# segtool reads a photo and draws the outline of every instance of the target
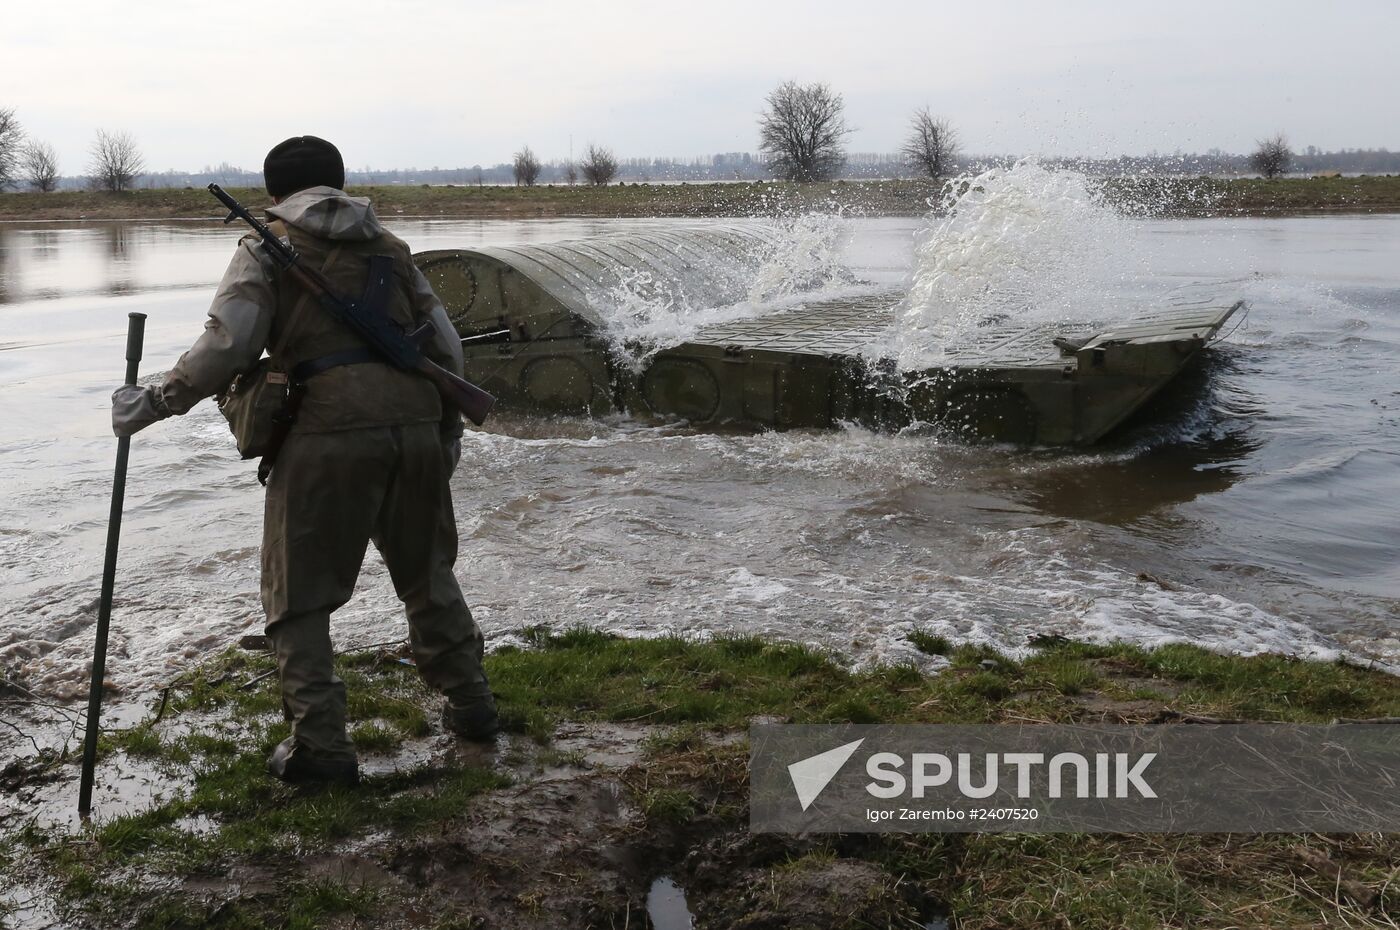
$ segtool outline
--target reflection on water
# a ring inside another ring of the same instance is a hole
[[[207,224],[105,221],[89,223],[52,223],[34,228],[0,223],[0,304],[101,294],[116,296],[175,287],[204,286],[216,279],[228,258],[230,244],[238,238],[225,229]]]
[[[1127,456],[1068,461],[1023,490],[1025,502],[1040,512],[1075,520],[1088,520],[1116,526],[1127,526],[1158,515],[1168,508],[1227,490],[1244,476],[1240,466],[1253,447],[1246,431],[1217,438],[1167,444]]]
[[[238,239],[247,231],[243,226],[202,221],[63,221],[33,225],[0,223],[0,304],[69,297],[139,293],[178,288],[210,287],[218,281]],[[415,249],[438,248],[475,243],[507,244],[575,238],[618,227],[645,227],[649,221],[578,220],[484,221],[407,220],[391,224],[396,232],[409,238]]]
[[[1236,367],[1233,348],[1226,346],[1191,365],[1091,455],[1067,455],[1049,449],[1041,453],[1046,467],[1034,485],[1007,488],[1040,512],[1125,527],[1201,497],[1225,491],[1246,476],[1250,457],[1263,441],[1254,426],[1264,407],[1255,402],[1221,396]]]
[[[1179,638],[1247,651],[1273,649],[1323,655],[1338,647],[1399,662],[1400,399],[1392,374],[1400,357],[1400,217],[1156,222],[1139,227],[1134,251],[1154,257],[1114,298],[1128,315],[1146,293],[1159,294],[1190,280],[1229,278],[1254,311],[1228,347],[1110,444],[1087,451],[964,446],[935,437],[862,432],[716,433],[626,418],[552,420],[501,415],[467,437],[454,491],[463,542],[459,578],[492,643],[529,624],[585,624],[635,634],[743,631],[818,643],[862,659],[922,661],[904,639],[914,628],[1017,647],[1035,632],[1156,642]],[[126,312],[149,313],[144,373],[155,379],[199,333],[210,296],[240,233],[216,223],[0,224],[0,670],[54,696],[78,695],[90,649],[113,451],[107,397],[121,376]],[[163,682],[199,657],[262,625],[257,582],[261,491],[211,404],[149,430],[134,441],[110,668],[116,683],[136,690]],[[396,221],[389,224],[416,249],[545,241],[650,225],[646,221]],[[916,220],[853,221],[846,260],[860,276],[890,286],[908,277]],[[371,555],[354,602],[335,616],[335,633],[343,643],[383,641],[404,628],[384,567]]]

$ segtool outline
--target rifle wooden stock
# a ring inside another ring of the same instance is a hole
[[[443,399],[455,407],[475,425],[480,426],[496,402],[494,396],[473,384],[445,369],[423,356],[415,370],[433,382]]]

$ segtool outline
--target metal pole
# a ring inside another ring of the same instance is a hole
[[[80,815],[87,816],[91,809],[91,798],[94,781],[102,695],[107,647],[130,443],[130,437],[119,437],[118,443],[101,594],[99,606],[86,726],[78,808]],[[141,359],[146,315],[133,311],[129,316],[126,351],[126,366],[125,385],[136,384],[139,363]]]

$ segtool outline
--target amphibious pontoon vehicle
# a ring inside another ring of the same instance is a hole
[[[902,295],[807,301],[775,313],[704,327],[685,341],[646,355],[644,365],[617,351],[607,327],[617,316],[620,299],[724,306],[742,297],[764,255],[777,246],[777,230],[756,224],[653,228],[568,242],[422,252],[414,258],[430,280],[462,337],[468,378],[497,396],[502,407],[557,414],[602,414],[615,411],[682,418],[697,426],[731,425],[781,429],[834,427],[846,422],[894,430],[917,422],[941,425],[963,436],[1018,443],[1090,445],[1110,433],[1185,368],[1243,305],[1182,292],[1162,307],[1109,327],[985,325],[945,347],[938,365],[908,372],[877,353]]]

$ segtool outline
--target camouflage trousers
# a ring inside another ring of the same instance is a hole
[[[269,636],[278,661],[282,699],[296,749],[319,757],[342,758],[355,754],[347,734],[345,684],[333,671],[329,616],[351,598],[369,541],[379,550],[406,611],[413,654],[426,683],[439,690],[468,696],[488,690],[481,663],[483,642],[453,573],[458,541],[449,487],[447,458],[435,422],[324,433],[293,433],[285,443],[267,485],[262,556],[262,596]]]

